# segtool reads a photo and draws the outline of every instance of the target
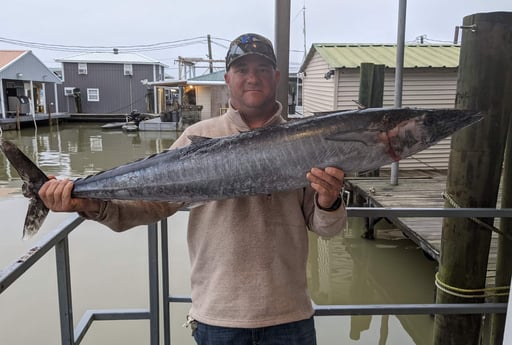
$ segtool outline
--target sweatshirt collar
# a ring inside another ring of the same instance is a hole
[[[251,130],[240,115],[239,111],[235,109],[231,106],[231,102],[229,100],[229,108],[226,114],[225,114],[231,122],[235,124],[236,128],[241,132],[247,131]],[[282,110],[282,104],[278,101],[275,102],[278,104],[278,109],[273,115],[263,126],[264,127],[270,126],[286,122],[281,116]]]

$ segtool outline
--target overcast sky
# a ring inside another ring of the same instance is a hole
[[[58,66],[54,59],[77,54],[67,46],[100,47],[137,46],[167,42],[174,48],[140,51],[144,55],[156,59],[169,66],[168,73],[177,77],[177,66],[174,62],[178,56],[206,58],[208,53],[206,36],[210,33],[213,43],[213,59],[223,59],[230,40],[245,32],[258,32],[274,40],[275,0],[127,0],[119,1],[97,0],[78,1],[48,0],[24,0],[23,2],[13,1],[3,1],[0,16],[0,40],[14,40],[64,46],[65,51],[57,51],[0,42],[0,49],[30,49],[46,64],[52,67]],[[399,0],[291,0],[291,25],[290,65],[299,65],[304,55],[304,37],[303,12],[306,19],[305,31],[307,50],[314,43],[396,43]],[[455,26],[461,25],[464,17],[476,13],[499,11],[512,11],[512,0],[409,0],[407,6],[406,42],[415,42],[419,36],[426,35],[426,43],[449,43],[453,41]]]

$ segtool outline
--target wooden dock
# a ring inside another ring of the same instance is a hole
[[[384,176],[381,171],[381,177],[347,177],[347,184],[353,195],[353,199],[356,204],[372,207],[409,208],[443,208],[445,203],[442,195],[445,190],[447,177],[446,173],[434,171],[419,171],[409,172],[400,172],[398,185],[391,185],[389,175]],[[425,217],[417,218],[386,218],[392,223],[423,250],[429,256],[439,262],[443,218],[437,217],[429,218]],[[493,287],[496,268],[497,240],[497,234],[493,232],[489,256],[487,275],[487,284]]]
[[[70,115],[67,113],[55,113],[50,115],[41,113],[37,113],[35,116],[29,115],[21,115],[18,120],[15,116],[10,116],[6,118],[0,118],[0,129],[5,130],[16,130],[19,122],[19,126],[22,128],[27,127],[34,127],[34,121],[37,124],[48,124],[49,120],[55,121],[59,121],[65,119],[69,119]]]

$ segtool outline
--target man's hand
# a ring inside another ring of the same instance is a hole
[[[340,169],[332,167],[328,167],[324,169],[313,168],[308,172],[306,176],[312,187],[318,194],[317,204],[322,208],[327,209],[331,208],[339,196],[344,184],[344,171]]]
[[[73,189],[73,182],[68,179],[57,180],[54,176],[49,176],[50,180],[45,183],[38,192],[41,199],[47,208],[55,212],[99,212],[101,205],[101,201],[92,199],[72,198],[71,193]]]

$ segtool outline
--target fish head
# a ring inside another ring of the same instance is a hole
[[[481,113],[476,111],[453,109],[416,109],[407,113],[407,109],[404,109],[404,116],[394,120],[386,131],[380,134],[380,138],[381,142],[386,143],[388,153],[393,160],[397,161],[421,151],[437,143],[441,140],[451,135],[461,129],[481,120],[483,117]]]

